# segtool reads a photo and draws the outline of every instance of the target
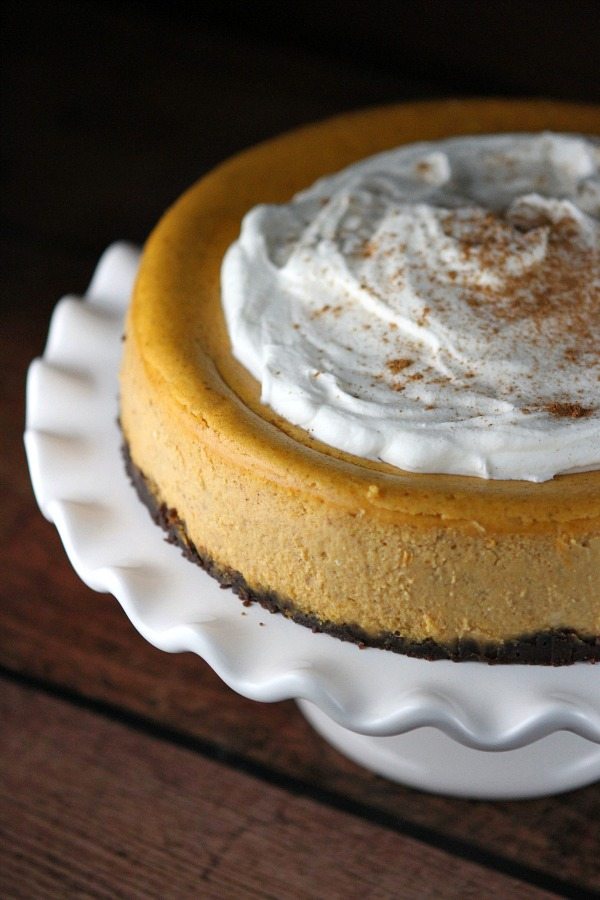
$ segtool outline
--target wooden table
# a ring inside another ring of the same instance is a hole
[[[599,785],[552,798],[521,802],[474,802],[427,795],[380,779],[341,757],[318,738],[291,702],[261,706],[231,692],[201,660],[189,654],[170,656],[152,648],[133,630],[113,597],[91,593],[72,572],[54,528],[43,520],[33,500],[22,447],[25,371],[30,360],[42,350],[51,309],[63,292],[83,292],[101,250],[118,237],[141,243],[162,209],[202,172],[233,151],[300,122],[364,104],[454,91],[457,85],[357,67],[316,52],[226,33],[214,26],[165,15],[164,9],[94,3],[12,3],[4,86],[1,339],[3,364],[0,469],[3,484],[0,628],[0,896],[5,897],[90,896],[98,897],[317,898],[589,896],[600,889]]]

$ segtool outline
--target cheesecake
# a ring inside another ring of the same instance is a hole
[[[469,100],[406,104],[357,112],[300,129],[241,153],[197,182],[162,218],[145,246],[126,326],[120,389],[120,418],[127,469],[141,499],[185,555],[240,595],[298,623],[355,643],[424,658],[556,665],[600,658],[600,312],[599,237],[600,107],[540,101]]]

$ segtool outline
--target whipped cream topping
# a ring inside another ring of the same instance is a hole
[[[600,468],[600,145],[596,139],[545,133],[536,135],[492,135],[410,145],[377,155],[321,180],[287,204],[257,206],[244,219],[239,240],[227,251],[222,270],[222,299],[234,355],[262,385],[262,401],[288,420],[327,444],[363,458],[382,460],[404,470],[543,481],[563,472]]]

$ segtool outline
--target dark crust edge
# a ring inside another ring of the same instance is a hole
[[[315,632],[323,632],[342,640],[355,643],[361,648],[373,647],[431,661],[443,659],[459,662],[476,661],[492,664],[531,664],[561,666],[585,661],[594,663],[600,659],[600,636],[582,636],[572,630],[562,629],[521,636],[501,643],[480,643],[470,639],[459,639],[448,645],[439,644],[431,639],[416,642],[393,633],[369,634],[358,625],[333,623],[296,609],[292,601],[270,591],[258,591],[249,586],[240,572],[217,564],[208,553],[199,550],[186,534],[184,522],[179,518],[176,510],[159,501],[152,492],[147,478],[132,460],[127,443],[123,443],[122,449],[126,470],[139,498],[147,508],[152,518],[166,533],[168,542],[177,545],[187,559],[199,565],[224,588],[231,588],[247,606],[256,602],[272,613],[280,613]]]

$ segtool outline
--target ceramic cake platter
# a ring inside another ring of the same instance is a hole
[[[600,778],[600,666],[584,663],[559,668],[420,660],[377,649],[364,649],[312,631],[256,605],[245,608],[238,598],[180,555],[150,518],[127,479],[121,456],[118,424],[118,372],[122,348],[123,320],[140,256],[135,248],[116,243],[103,254],[85,298],[66,296],[56,305],[43,358],[33,361],[28,377],[26,448],[35,495],[43,514],[56,525],[70,560],[81,579],[93,589],[113,593],[140,634],[158,648],[169,652],[192,651],[202,657],[231,688],[250,699],[269,702],[293,698],[318,732],[343,753],[383,776],[426,790],[475,798],[514,798],[544,795],[581,786]]]

